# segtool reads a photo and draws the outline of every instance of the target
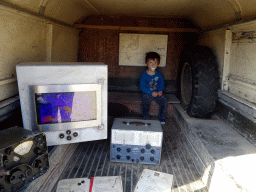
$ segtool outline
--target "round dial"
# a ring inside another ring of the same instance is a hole
[[[146,146],[147,149],[150,149],[151,147],[150,143],[149,145],[148,143]]]
[[[61,139],[65,137],[65,136],[62,132],[59,136]]]
[[[121,155],[118,155],[116,156],[118,160],[119,159],[121,158]]]

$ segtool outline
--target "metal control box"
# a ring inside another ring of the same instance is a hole
[[[147,120],[133,119],[115,118],[113,124],[111,131],[111,155],[110,160],[114,162],[140,163],[147,164],[160,164],[161,154],[162,149],[163,133],[162,128],[160,122],[156,120]]]
[[[0,132],[0,192],[9,192],[20,191],[24,187],[28,185],[32,180],[39,177],[48,171],[49,167],[48,146],[47,148],[46,136],[44,133],[38,132],[34,132],[22,128],[17,126],[15,126],[4,130]]]

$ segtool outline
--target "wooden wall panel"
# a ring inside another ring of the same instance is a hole
[[[126,78],[140,78],[142,72],[146,69],[146,65],[143,67],[119,66],[118,62],[119,52],[119,33],[129,33],[152,34],[168,34],[168,41],[167,56],[166,67],[162,67],[157,69],[163,74],[165,80],[175,80],[177,76],[178,67],[179,61],[179,57],[185,43],[186,43],[183,36],[188,36],[193,33],[181,33],[179,32],[175,33],[157,32],[135,31],[126,31],[98,29],[83,29],[80,34],[79,47],[78,60],[82,62],[102,62],[108,65],[109,69],[109,77]],[[133,22],[128,25],[134,25],[138,26],[157,27],[187,27],[192,25],[186,25],[185,21],[179,22],[180,21],[170,22],[170,20],[162,19],[161,22],[156,22],[157,20],[144,18],[144,23],[142,18],[135,18]],[[110,24],[123,26],[123,22],[115,22],[112,20],[107,23],[105,18],[104,22],[105,26]],[[82,22],[82,24],[103,24],[96,21],[101,18],[97,18],[95,19],[94,23],[91,22],[91,18],[86,21]],[[192,38],[184,38],[186,39],[190,39]]]
[[[146,65],[143,67],[119,66],[118,62],[119,52],[119,32],[114,30],[105,30],[89,29],[85,29],[80,35],[78,60],[82,62],[102,62],[108,65],[109,69],[109,77],[132,78],[140,78],[141,73],[146,69]],[[166,67],[157,68],[163,75],[166,80],[175,80],[177,75],[179,60],[179,56],[182,50],[184,44],[183,37],[183,33],[168,33],[168,41],[167,56]],[[144,34],[146,32],[140,32]]]

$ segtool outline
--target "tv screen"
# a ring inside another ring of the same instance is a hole
[[[80,121],[97,120],[97,108],[96,95],[96,91],[86,91],[84,92],[69,92],[47,93],[36,93],[35,96],[36,102],[37,116],[38,124],[47,124],[65,122],[73,122]]]

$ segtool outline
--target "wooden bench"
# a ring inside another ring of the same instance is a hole
[[[142,94],[140,93],[134,93],[114,92],[110,92],[108,93],[109,111],[109,115],[115,115],[124,116],[128,114],[142,114]],[[167,108],[167,116],[172,116],[173,110],[173,104],[179,104],[180,102],[175,95],[171,94],[164,94],[167,98],[168,105]],[[152,102],[150,108],[149,114],[152,116],[158,116],[159,110],[159,106],[156,102]]]
[[[141,104],[142,102],[142,98],[141,93],[132,93],[114,92],[109,92],[108,95],[108,100],[109,102],[124,103],[136,103]],[[175,95],[171,94],[163,94],[165,95],[167,99],[167,103],[172,104],[176,104],[180,103],[180,102]]]

